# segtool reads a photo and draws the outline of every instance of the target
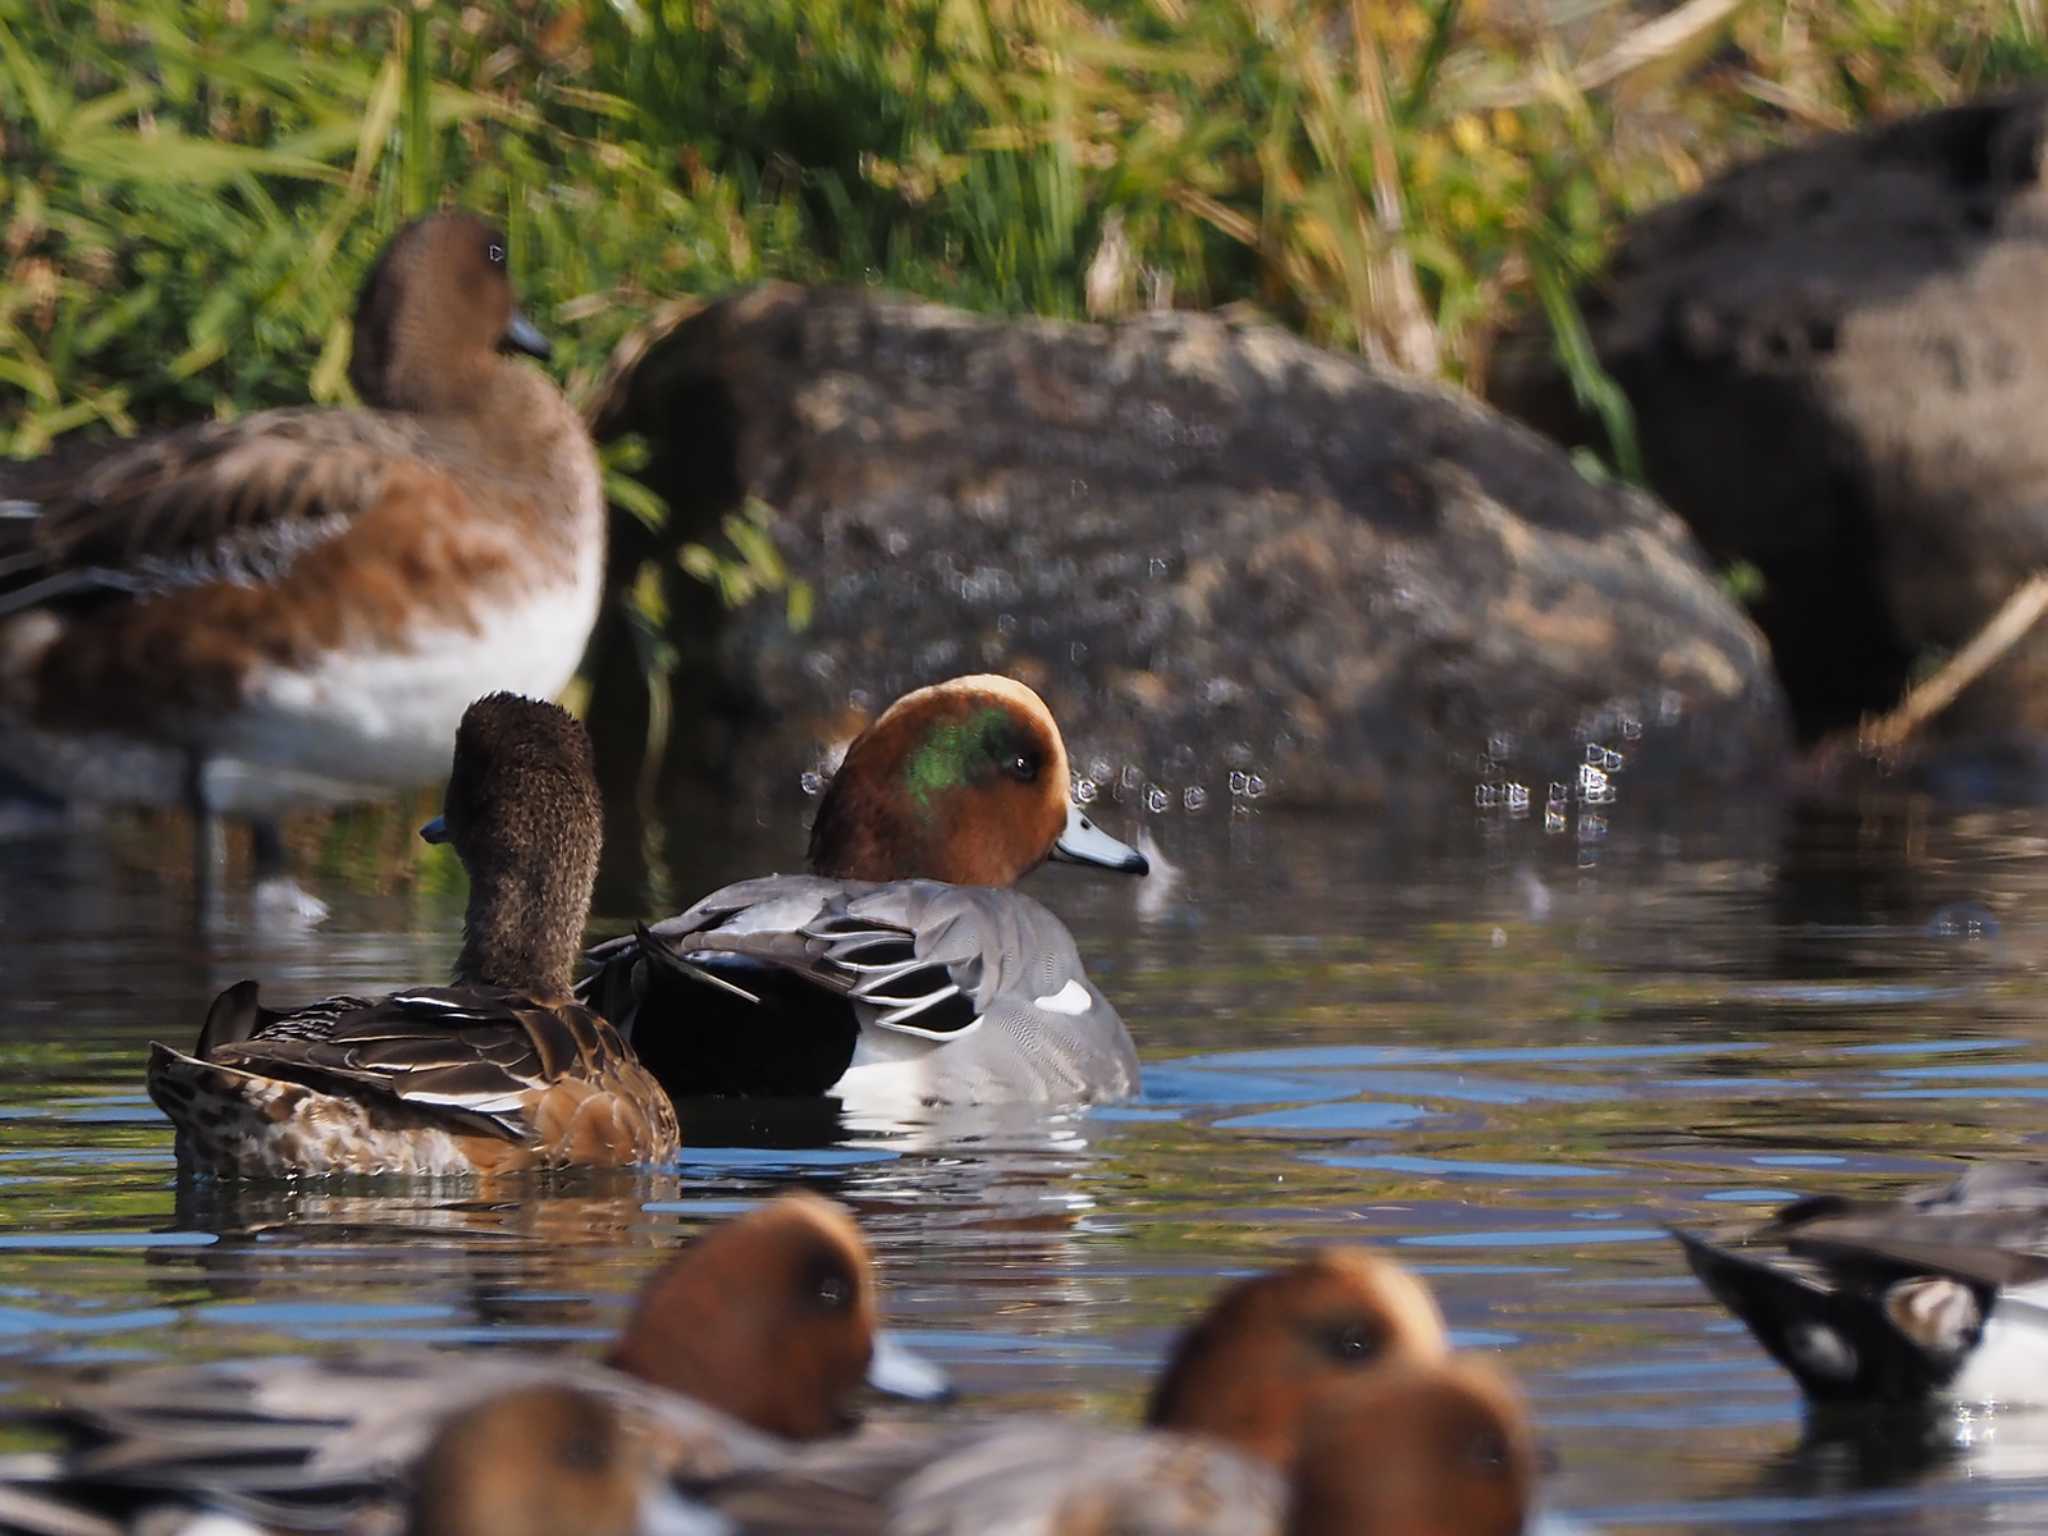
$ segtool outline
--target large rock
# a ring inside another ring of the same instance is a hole
[[[1723,597],[1678,520],[1644,496],[1587,482],[1557,449],[1451,391],[1383,377],[1271,328],[1182,313],[1106,327],[1002,321],[854,292],[768,287],[696,312],[654,339],[600,412],[599,435],[643,432],[655,451],[646,475],[699,538],[748,495],[768,504],[778,553],[816,599],[808,627],[794,632],[780,596],[724,614],[708,589],[678,577],[678,757],[732,776],[790,783],[825,745],[903,689],[956,672],[1004,670],[1040,688],[1062,722],[1080,771],[1177,805],[1251,789],[1274,803],[1375,803],[1423,788],[1471,799],[1477,781],[1570,779],[1591,736],[1646,768],[1728,779],[1749,773],[1781,747],[1781,699],[1758,634]]]
[[[1802,730],[1814,735],[1895,703],[1912,670],[1967,639],[2029,571],[2048,561],[2048,201],[2042,161],[2045,94],[2033,92],[1925,115],[1854,137],[1832,138],[1746,166],[1631,225],[1604,276],[1581,295],[1595,348],[1635,405],[1650,481],[1718,558],[1752,561],[1765,583],[1755,616],[1767,632]],[[1499,404],[1568,442],[1598,440],[1551,359],[1548,338],[1530,334],[1498,350],[1489,392]],[[2036,638],[1972,688],[1944,721],[1948,729],[2048,728],[2048,638]]]

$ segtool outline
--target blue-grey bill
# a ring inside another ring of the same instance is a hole
[[[444,816],[437,816],[420,828],[418,835],[428,844],[444,844],[450,839]]]
[[[1118,871],[1143,875],[1149,872],[1149,861],[1138,850],[1100,830],[1070,800],[1065,829],[1056,841],[1052,853],[1054,860],[1095,865]]]
[[[543,333],[521,313],[515,310],[502,335],[500,344],[503,349],[524,353],[546,361],[552,355],[551,344]]]
[[[877,1334],[867,1376],[867,1384],[879,1393],[912,1401],[932,1403],[949,1401],[953,1395],[951,1383],[943,1371],[914,1353],[886,1333]]]

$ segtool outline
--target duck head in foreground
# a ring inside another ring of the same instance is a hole
[[[1332,1389],[1317,1400],[1307,1422],[1290,1482],[1285,1536],[1521,1536],[1531,1528],[1538,1459],[1532,1430],[1519,1394],[1505,1374],[1475,1359],[1397,1364]]]
[[[714,1406],[751,1426],[786,1439],[810,1440],[842,1432],[856,1421],[856,1400],[864,1387],[913,1401],[942,1402],[952,1395],[944,1376],[881,1332],[872,1256],[858,1227],[842,1206],[799,1191],[711,1229],[647,1285],[609,1362],[618,1370]]]
[[[973,675],[922,688],[896,701],[852,742],[820,805],[809,843],[813,874],[747,880],[707,895],[687,912],[593,949],[581,994],[619,1024],[672,1095],[836,1096],[847,1112],[894,1121],[933,1105],[1019,1101],[1076,1103],[1120,1099],[1137,1090],[1137,1056],[1121,1018],[1089,981],[1070,933],[1049,910],[1009,887],[1050,857],[1142,875],[1145,857],[1093,825],[1073,801],[1066,748],[1042,699],[1009,678]]]
[[[633,1165],[670,1158],[680,1145],[673,1105],[611,1025],[570,998],[570,975],[589,905],[601,840],[601,811],[587,732],[554,704],[497,693],[472,703],[460,722],[443,816],[422,830],[429,840],[452,839],[472,879],[462,947],[451,986],[410,989],[374,1001],[340,996],[279,1013],[258,1006],[256,982],[242,982],[216,999],[192,1056],[153,1044],[148,1091],[177,1127],[180,1164],[191,1169],[248,1175],[505,1172],[534,1167]]]
[[[1209,1436],[1282,1468],[1291,1464],[1298,1451],[1307,1404],[1330,1386],[1394,1363],[1440,1361],[1449,1355],[1448,1335],[1436,1300],[1423,1282],[1400,1264],[1360,1247],[1330,1248],[1288,1267],[1249,1278],[1227,1288],[1179,1339],[1155,1388],[1146,1413],[1147,1426]]]
[[[434,1439],[417,1470],[404,1536],[676,1536],[727,1536],[733,1527],[719,1515],[686,1502],[671,1486],[659,1436],[612,1400],[568,1385],[527,1386],[455,1416]]]

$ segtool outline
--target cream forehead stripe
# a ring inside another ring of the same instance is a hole
[[[914,690],[901,696],[878,716],[865,730],[874,732],[900,712],[911,712],[935,696],[958,694],[981,694],[990,696],[1023,712],[1026,716],[1043,722],[1053,747],[1053,782],[1063,782],[1069,775],[1068,759],[1063,739],[1048,707],[1035,691],[1018,681],[996,674],[974,674],[955,678]]]

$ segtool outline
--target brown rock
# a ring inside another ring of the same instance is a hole
[[[1965,641],[2048,552],[2048,197],[2041,173],[2048,93],[2035,91],[1915,117],[1858,136],[1830,138],[1735,170],[1696,195],[1644,215],[1627,232],[1605,276],[1580,296],[1597,351],[1635,405],[1649,479],[1718,560],[1749,560],[1765,579],[1755,616],[1768,635],[1803,735],[1814,736],[1895,704],[1913,669]],[[1503,407],[1569,443],[1598,441],[1598,429],[1579,415],[1544,337],[1532,331],[1499,349],[1488,391]],[[1966,693],[1941,724],[1952,733],[2013,726],[2048,730],[2048,636],[2037,635]]]
[[[748,495],[770,504],[778,553],[816,598],[810,627],[797,634],[773,595],[730,613],[678,572],[679,758],[727,775],[785,784],[818,760],[826,721],[949,673],[1002,670],[1039,686],[1060,718],[1080,773],[1180,799],[1197,787],[1215,804],[1258,777],[1270,803],[1365,803],[1446,790],[1469,803],[1478,777],[1534,781],[1569,776],[1589,734],[1641,740],[1631,765],[1718,780],[1751,773],[1780,748],[1782,703],[1758,635],[1723,597],[1677,520],[1645,496],[1587,483],[1557,450],[1456,393],[1381,376],[1278,331],[1189,314],[1152,315],[1110,327],[1001,321],[853,292],[768,287],[704,309],[652,341],[603,409],[599,433],[643,432],[655,451],[648,475],[696,539]]]

